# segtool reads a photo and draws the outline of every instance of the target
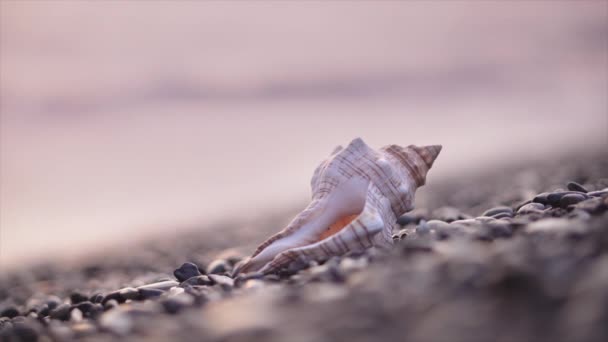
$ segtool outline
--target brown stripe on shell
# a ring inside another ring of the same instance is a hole
[[[404,149],[400,147],[395,145],[391,145],[385,150],[388,152],[399,160],[401,163],[408,171],[413,180],[415,181],[417,186],[420,186],[422,177],[419,172],[417,167],[411,163],[410,158],[404,150]]]

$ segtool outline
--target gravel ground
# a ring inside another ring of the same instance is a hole
[[[0,289],[0,341],[108,341],[112,340],[189,341],[357,341],[380,340],[456,341],[603,341],[608,338],[608,229],[608,153],[582,154],[548,163],[528,163],[434,184],[431,173],[425,194],[417,202],[417,209],[398,219],[404,229],[395,233],[395,247],[389,251],[373,249],[312,265],[298,272],[283,271],[279,274],[230,278],[230,271],[236,263],[295,213],[286,213],[252,223],[227,225],[165,237],[157,237],[66,263],[55,262],[51,256],[47,263],[1,275]]]

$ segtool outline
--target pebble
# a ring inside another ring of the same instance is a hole
[[[71,341],[73,337],[73,333],[69,326],[60,323],[56,321],[51,321],[48,326],[54,341]]]
[[[565,196],[571,194],[575,194],[580,196],[584,199],[588,197],[586,194],[580,192],[570,191],[562,191],[558,192],[554,192],[547,195],[547,199],[548,203],[549,204],[556,207],[561,205],[561,199]]]
[[[76,305],[75,307],[77,308],[83,313],[84,317],[97,317],[102,311],[103,313],[103,307],[101,304],[88,302],[83,302]]]
[[[401,226],[405,226],[411,223],[418,223],[419,221],[417,218],[407,214],[404,214],[397,219],[397,224],[399,224]]]
[[[78,292],[75,292],[70,295],[70,300],[72,304],[77,304],[81,302],[88,301],[88,297],[85,295]]]
[[[250,280],[246,280],[244,284],[241,286],[245,289],[251,290],[256,289],[262,288],[265,285],[263,281],[258,279],[248,279]]]
[[[601,198],[593,197],[593,198],[578,203],[574,205],[575,209],[579,209],[589,213],[593,215],[598,215],[608,210],[608,204],[606,204],[606,201]]]
[[[191,305],[194,303],[194,298],[190,294],[186,293],[180,293],[180,294],[173,296],[162,301],[161,303],[165,311],[170,314],[175,314],[181,311],[182,309]]]
[[[583,221],[589,220],[591,218],[591,214],[586,211],[576,208],[574,208],[569,214],[568,212],[567,218],[573,219],[577,219]]]
[[[206,275],[200,275],[198,276],[192,277],[187,280],[183,282],[179,285],[181,287],[197,285],[205,285],[210,286],[215,284],[215,282],[210,278]]]
[[[257,272],[255,273],[244,274],[240,274],[235,278],[234,279],[234,286],[236,287],[240,287],[245,284],[248,280],[253,279],[262,279],[266,276],[262,273]]]
[[[71,305],[66,303],[58,306],[55,309],[51,310],[49,314],[50,318],[55,319],[66,321],[70,319],[70,315]]]
[[[118,303],[123,303],[127,300],[121,296],[120,291],[121,290],[117,290],[106,295],[102,301],[101,305],[102,304],[105,308],[105,305],[108,301],[113,300],[117,302]]]
[[[2,338],[1,341],[38,341],[38,333],[35,328],[26,324],[17,324],[12,327],[11,332],[12,336],[6,339]],[[4,336],[0,336],[0,338],[2,337]]]
[[[70,313],[70,321],[75,322],[79,322],[83,320],[83,313],[77,308],[73,308]]]
[[[570,205],[576,204],[585,200],[586,198],[587,197],[580,194],[572,193],[574,194],[567,194],[560,198],[560,207],[565,208],[566,208]]]
[[[0,317],[5,317],[12,318],[16,317],[20,315],[20,313],[17,308],[13,306],[10,306],[6,308],[0,313]]]
[[[485,211],[482,215],[483,216],[493,217],[494,216],[499,214],[506,213],[510,215],[513,215],[513,209],[509,207],[505,206],[498,206]]]
[[[430,233],[430,228],[425,220],[421,220],[419,224],[416,227],[416,233],[420,235],[424,235]]]
[[[104,303],[103,306],[105,311],[110,310],[114,308],[119,306],[119,302],[118,301],[114,299],[111,299]]]
[[[434,251],[430,239],[407,239],[402,243],[401,248],[401,254],[407,257],[415,254],[426,253],[430,253]]]
[[[570,220],[562,218],[548,218],[540,220],[530,223],[526,228],[527,231],[533,233],[544,233],[542,232],[551,233],[559,233],[580,232],[582,224],[574,220]]]
[[[236,249],[232,248],[223,251],[216,256],[217,259],[222,259],[226,260],[231,264],[229,265],[234,266],[243,259],[244,256],[241,253],[241,252]]]
[[[545,208],[544,204],[533,202],[525,205],[520,208],[517,212],[519,214],[540,213],[542,213]]]
[[[310,281],[318,281],[333,282],[340,283],[345,281],[345,277],[340,270],[338,262],[327,262],[324,264],[319,266],[311,267],[308,271],[311,277]]]
[[[340,263],[339,267],[341,272],[347,274],[353,271],[358,270],[365,268],[368,264],[368,260],[365,258],[343,258],[340,262]]]
[[[118,335],[126,335],[132,330],[133,326],[133,322],[132,318],[128,314],[128,313],[121,310],[112,310],[103,314],[100,318],[99,322],[101,327],[105,329]]]
[[[51,310],[55,308],[61,304],[62,302],[60,298],[56,296],[49,296],[46,301],[46,303]]]
[[[216,259],[211,262],[208,266],[206,272],[208,274],[223,274],[231,271],[231,266],[227,260],[221,259]]]
[[[269,275],[265,275],[263,279],[268,282],[272,282],[277,283],[275,282],[280,282],[281,280],[280,276],[279,276],[275,274],[267,274]]]
[[[588,190],[580,184],[576,182],[572,181],[571,181],[567,183],[567,186],[568,190],[586,193],[588,193]]]
[[[536,195],[532,201],[536,203],[540,203],[545,205],[549,204],[548,197],[549,193],[545,193],[547,192]]]
[[[462,219],[472,218],[468,215],[464,214],[459,210],[455,208],[446,206],[447,207],[442,207],[438,209],[434,210],[431,216],[436,219],[447,222],[450,222]]]
[[[510,218],[514,216],[513,215],[512,213],[503,212],[490,216],[496,219]]]
[[[409,224],[418,224],[422,219],[426,219],[429,213],[425,210],[415,209],[401,216],[397,219],[397,224],[402,225],[400,226],[405,226]]]
[[[145,289],[140,288],[139,290],[138,288],[139,295],[142,300],[154,298],[160,296],[165,293],[165,291],[156,289]]]
[[[93,303],[100,303],[102,302],[104,297],[103,294],[99,293],[92,295],[89,300]]]
[[[480,224],[479,220],[475,219],[462,219],[464,220],[459,220],[451,222],[450,225],[471,226],[476,226],[480,225]]]
[[[140,298],[138,289],[132,288],[133,287],[128,287],[120,290],[119,289],[119,294],[122,299],[126,301],[127,300],[137,300]]]
[[[168,281],[163,281],[155,283],[145,285],[137,287],[138,291],[140,289],[153,289],[166,291],[173,287],[177,286],[180,284],[179,283],[173,280],[166,280]]]
[[[73,333],[74,331],[75,337],[83,337],[85,336],[94,334],[97,330],[97,328],[92,324],[88,322],[79,322],[81,323],[73,324],[72,328]]]
[[[594,197],[601,197],[607,195],[608,195],[608,188],[605,189],[596,191],[589,192],[588,195]]]
[[[201,274],[196,264],[189,262],[185,262],[187,263],[184,263],[178,268],[173,272],[174,275],[179,282],[183,282],[193,277],[200,276]]]
[[[436,238],[440,240],[447,239],[453,234],[456,233],[459,228],[457,225],[452,225],[452,224],[437,220],[430,220],[425,224],[430,228],[431,232],[435,233]],[[454,222],[456,221],[451,221]]]
[[[48,305],[47,304],[43,304],[39,309],[38,313],[39,317],[44,317],[49,315],[50,309]]]
[[[209,274],[208,276],[213,282],[218,284],[221,286],[233,287],[234,285],[234,280],[231,278],[227,276],[215,274]]]
[[[500,238],[510,238],[513,234],[513,229],[508,221],[500,219],[498,219],[491,223],[484,226],[486,230],[493,239]]]
[[[450,225],[446,222],[439,220],[429,220],[431,221],[427,221],[426,224],[430,229],[435,230],[437,231],[450,229]]]

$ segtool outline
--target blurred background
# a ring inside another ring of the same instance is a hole
[[[443,144],[444,148],[428,178],[429,183],[515,163],[555,158],[566,153],[580,153],[608,146],[608,9],[605,1],[571,2],[313,2],[151,2],[1,1],[0,14],[0,267],[12,267],[61,255],[68,256],[156,234],[171,234],[193,225],[212,230],[215,223],[230,220],[244,221],[297,206],[307,201],[312,170],[337,146],[359,136],[374,148],[387,144]]]

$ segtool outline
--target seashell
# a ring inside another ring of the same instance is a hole
[[[392,235],[393,229],[400,229],[396,219],[413,208],[414,195],[417,188],[425,184],[426,175],[441,150],[441,145],[419,147],[411,145],[404,148],[397,145],[388,145],[377,150],[371,149],[361,138],[356,138],[345,148],[339,146],[315,170],[311,181],[312,191],[312,202],[292,220],[287,227],[261,244],[252,255],[236,267],[234,274],[258,271],[265,274],[274,272],[297,261],[306,264],[313,260],[320,261],[352,251],[360,251],[374,246],[389,247],[393,242]]]

